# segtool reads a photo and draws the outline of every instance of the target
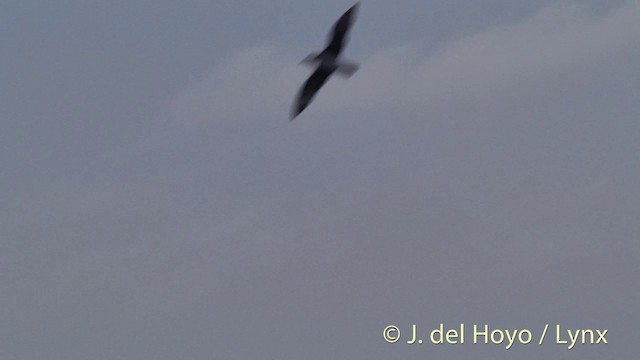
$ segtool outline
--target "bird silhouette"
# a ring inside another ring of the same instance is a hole
[[[318,91],[326,82],[331,75],[335,72],[345,77],[349,77],[355,73],[359,68],[358,64],[341,60],[340,55],[346,42],[348,33],[353,24],[357,10],[359,6],[359,2],[357,2],[342,15],[334,25],[329,35],[328,43],[326,47],[322,52],[309,54],[301,63],[308,64],[317,65],[315,70],[303,85],[300,90],[293,107],[290,120],[292,120],[300,114],[311,102]]]

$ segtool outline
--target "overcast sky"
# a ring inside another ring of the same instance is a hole
[[[363,1],[344,56],[362,65],[352,79],[332,78],[295,122],[287,122],[293,98],[311,70],[297,64],[309,53],[323,48],[330,26],[354,2],[343,0],[307,2],[289,0],[137,1],[45,1],[4,0],[0,5],[0,359],[143,359],[635,359],[640,351],[640,83],[640,1],[419,0]],[[533,335],[533,344],[512,346],[471,343],[473,323],[501,329],[529,329]],[[467,328],[465,345],[408,345],[412,323],[425,332],[439,326]],[[608,329],[606,345],[555,345],[555,324],[571,329]],[[383,340],[383,328],[392,324],[401,328],[401,341],[391,345]],[[546,323],[552,325],[542,347],[536,344]]]

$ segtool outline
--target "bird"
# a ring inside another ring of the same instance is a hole
[[[301,61],[300,64],[304,64],[317,65],[315,70],[301,87],[293,106],[290,121],[296,118],[311,102],[318,91],[326,82],[331,75],[335,72],[347,78],[354,74],[359,68],[358,64],[340,59],[340,55],[346,43],[349,31],[353,24],[360,2],[357,2],[340,17],[333,26],[329,34],[328,43],[324,50],[319,53],[313,52]]]

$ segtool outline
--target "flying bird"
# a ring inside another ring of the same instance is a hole
[[[359,68],[359,64],[344,61],[339,58],[347,39],[347,35],[355,19],[355,14],[359,6],[359,1],[340,17],[334,25],[329,35],[328,43],[325,49],[319,53],[311,53],[300,63],[317,65],[316,69],[304,84],[299,92],[293,108],[290,121],[292,120],[302,112],[310,103],[317,92],[326,82],[331,75],[335,72],[345,77],[349,77],[355,73]]]

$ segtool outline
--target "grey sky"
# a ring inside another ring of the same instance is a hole
[[[363,1],[345,56],[362,64],[350,80],[331,79],[306,111],[292,123],[288,123],[289,106],[310,70],[296,64],[310,52],[322,47],[331,24],[353,1],[300,2],[296,1],[72,1],[4,1],[0,7],[0,164],[0,359],[542,359],[637,358],[640,285],[640,1]],[[543,346],[458,345],[406,345],[406,332],[413,323],[425,330],[442,322],[449,326],[484,324],[503,329],[531,329],[536,341],[545,323],[572,328],[608,329],[608,345],[578,345],[570,351],[548,338]],[[381,336],[384,326],[398,324],[404,332],[399,344],[386,344]]]

